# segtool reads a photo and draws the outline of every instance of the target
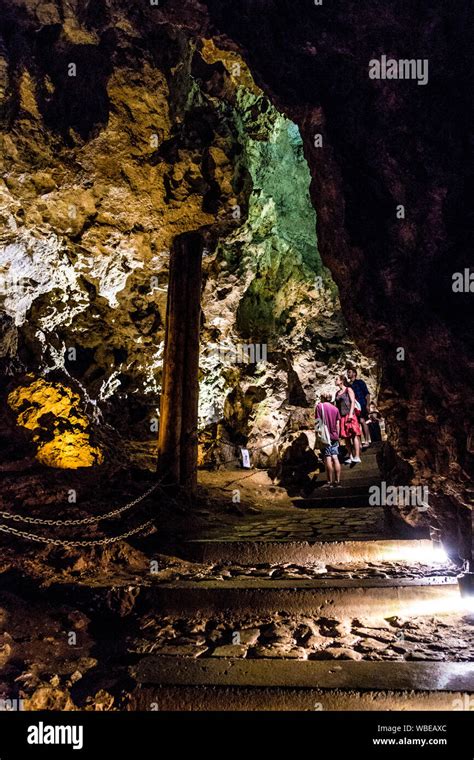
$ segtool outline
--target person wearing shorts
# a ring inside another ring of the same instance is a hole
[[[321,393],[320,400],[316,407],[316,418],[324,421],[328,429],[329,435],[331,442],[323,448],[323,458],[324,458],[327,481],[323,488],[336,487],[340,487],[341,469],[339,458],[340,415],[336,406],[331,403],[331,396]]]

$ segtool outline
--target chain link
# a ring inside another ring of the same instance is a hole
[[[107,537],[99,539],[81,540],[66,540],[55,538],[50,538],[19,530],[11,526],[0,525],[0,531],[33,541],[53,545],[67,547],[83,547],[97,545],[108,545],[125,539],[131,536],[141,532],[148,528],[151,528],[154,524],[153,519],[118,536]]]
[[[35,518],[5,511],[0,511],[0,518],[7,520],[29,524],[38,525],[63,527],[74,526],[87,525],[108,519],[112,519],[120,515],[142,501],[146,498],[159,487],[171,487],[178,484],[166,484],[156,483],[148,489],[145,493],[123,506],[112,511],[102,515],[90,516],[86,518],[76,519],[56,520],[40,518]],[[292,434],[293,431],[285,434],[281,434],[276,440],[259,447],[248,448],[249,451],[255,451],[263,449],[275,444]],[[220,464],[225,464],[240,460],[237,459],[229,459]]]
[[[55,538],[50,538],[17,529],[12,526],[0,525],[0,531],[12,535],[29,540],[46,544],[65,547],[84,547],[98,545],[108,545],[125,539],[152,527],[154,523],[150,520],[120,535],[97,539],[81,540],[71,540]],[[29,517],[0,510],[0,515],[3,519],[32,524],[57,527],[87,525],[107,519],[111,519],[120,515],[145,499],[153,492],[161,486],[158,482],[148,489],[145,493],[123,506],[105,514],[97,516],[91,516],[83,519],[57,520]]]
[[[30,517],[4,511],[0,511],[0,518],[15,522],[56,527],[67,527],[93,524],[103,520],[115,518],[142,501],[158,488],[162,487],[162,483],[156,483],[143,494],[125,505],[105,514],[79,519],[56,520]],[[67,547],[83,547],[97,545],[107,545],[120,541],[137,534],[154,525],[153,521],[151,520],[118,536],[107,537],[99,539],[81,540],[70,540],[55,538],[49,538],[25,531],[18,530],[12,526],[0,525],[0,532],[5,533],[29,540],[46,544]],[[274,445],[292,433],[281,434],[275,441],[265,445],[248,449],[252,451],[263,449],[270,445]],[[235,459],[227,462],[239,461]],[[170,486],[175,484],[166,484]]]
[[[123,513],[142,501],[160,486],[160,484],[155,484],[143,494],[127,504],[108,513],[101,515],[78,519],[57,520],[29,517],[4,511],[0,511],[0,517],[6,520],[31,524],[50,526],[75,526],[92,524],[107,519],[111,519]]]

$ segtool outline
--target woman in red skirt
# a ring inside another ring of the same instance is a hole
[[[338,407],[341,417],[340,437],[345,439],[349,455],[344,464],[357,464],[361,462],[360,453],[361,429],[356,414],[356,402],[355,395],[352,389],[348,386],[348,382],[344,375],[340,375],[336,377],[336,385],[338,388],[335,399],[336,406]]]

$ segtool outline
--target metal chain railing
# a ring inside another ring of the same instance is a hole
[[[0,525],[0,532],[16,536],[25,539],[46,544],[67,547],[84,547],[98,545],[108,545],[125,539],[146,530],[154,525],[154,521],[150,520],[119,535],[95,539],[71,540],[42,536],[26,531],[19,530],[12,526]],[[112,519],[130,509],[148,497],[152,492],[161,487],[161,483],[156,483],[143,494],[125,505],[105,514],[74,520],[55,520],[29,517],[0,510],[0,517],[4,519],[31,524],[60,527],[67,526],[89,525],[107,519]]]
[[[78,519],[57,520],[29,517],[14,513],[4,511],[0,511],[0,517],[6,520],[48,526],[73,526],[86,525],[108,519],[112,519],[123,513],[142,501],[161,485],[158,483],[152,486],[143,494],[127,504],[108,513],[101,515],[90,516],[86,518]]]
[[[93,524],[108,519],[114,519],[138,504],[159,488],[172,486],[178,484],[168,484],[156,483],[143,494],[123,506],[102,515],[96,515],[78,519],[56,520],[30,517],[5,511],[0,511],[0,518],[16,522],[53,527],[65,527],[87,525]],[[98,545],[108,545],[123,540],[151,528],[154,524],[153,519],[144,523],[117,536],[113,536],[96,539],[73,540],[47,537],[20,530],[12,526],[0,525],[0,532],[16,536],[25,539],[50,545],[60,546],[68,548],[73,547],[84,547]],[[280,434],[277,439],[259,447],[252,447],[247,450],[251,451],[260,450],[276,444],[282,439],[298,431],[290,431],[285,434]],[[236,459],[230,459],[220,464],[225,464],[240,460]]]
[[[131,536],[141,532],[148,528],[152,527],[154,523],[152,519],[118,536],[105,537],[100,539],[78,540],[70,540],[45,537],[25,531],[18,530],[11,526],[0,525],[0,531],[8,534],[12,534],[21,538],[37,542],[70,548],[71,547],[84,547],[96,545],[108,545],[125,539]]]

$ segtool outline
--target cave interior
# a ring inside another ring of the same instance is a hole
[[[169,673],[176,661],[242,659],[255,661],[257,685],[268,687],[261,663],[306,660],[321,668],[334,660],[367,662],[367,682],[393,710],[407,697],[391,697],[377,681],[376,661],[390,661],[400,674],[409,663],[437,663],[441,670],[474,661],[474,620],[465,590],[472,577],[473,379],[470,270],[473,173],[466,156],[473,107],[468,74],[473,54],[462,33],[470,15],[467,1],[454,14],[439,1],[410,7],[405,3],[345,3],[343,8],[304,1],[296,14],[290,0],[151,2],[114,0],[38,3],[27,0],[1,0],[0,49],[1,126],[0,361],[0,543],[0,609],[7,611],[0,649],[0,697],[21,697],[31,709],[148,710],[159,685],[162,709],[216,709],[225,682],[212,672],[214,693],[203,692],[202,708],[185,689],[196,682],[175,682]],[[324,490],[324,457],[315,433],[315,404],[352,367],[368,385],[381,438],[362,451],[361,462],[342,467],[342,489]],[[378,56],[407,57],[411,51],[431,65],[427,84],[369,78],[367,63]],[[421,694],[410,669],[412,710],[458,698],[456,680],[448,697],[433,683]],[[228,709],[265,709],[259,688],[228,700]],[[330,709],[353,709],[353,700],[326,687]],[[360,602],[352,589],[360,587],[369,600]],[[276,683],[273,710],[283,705]],[[288,708],[302,709],[304,693]]]

